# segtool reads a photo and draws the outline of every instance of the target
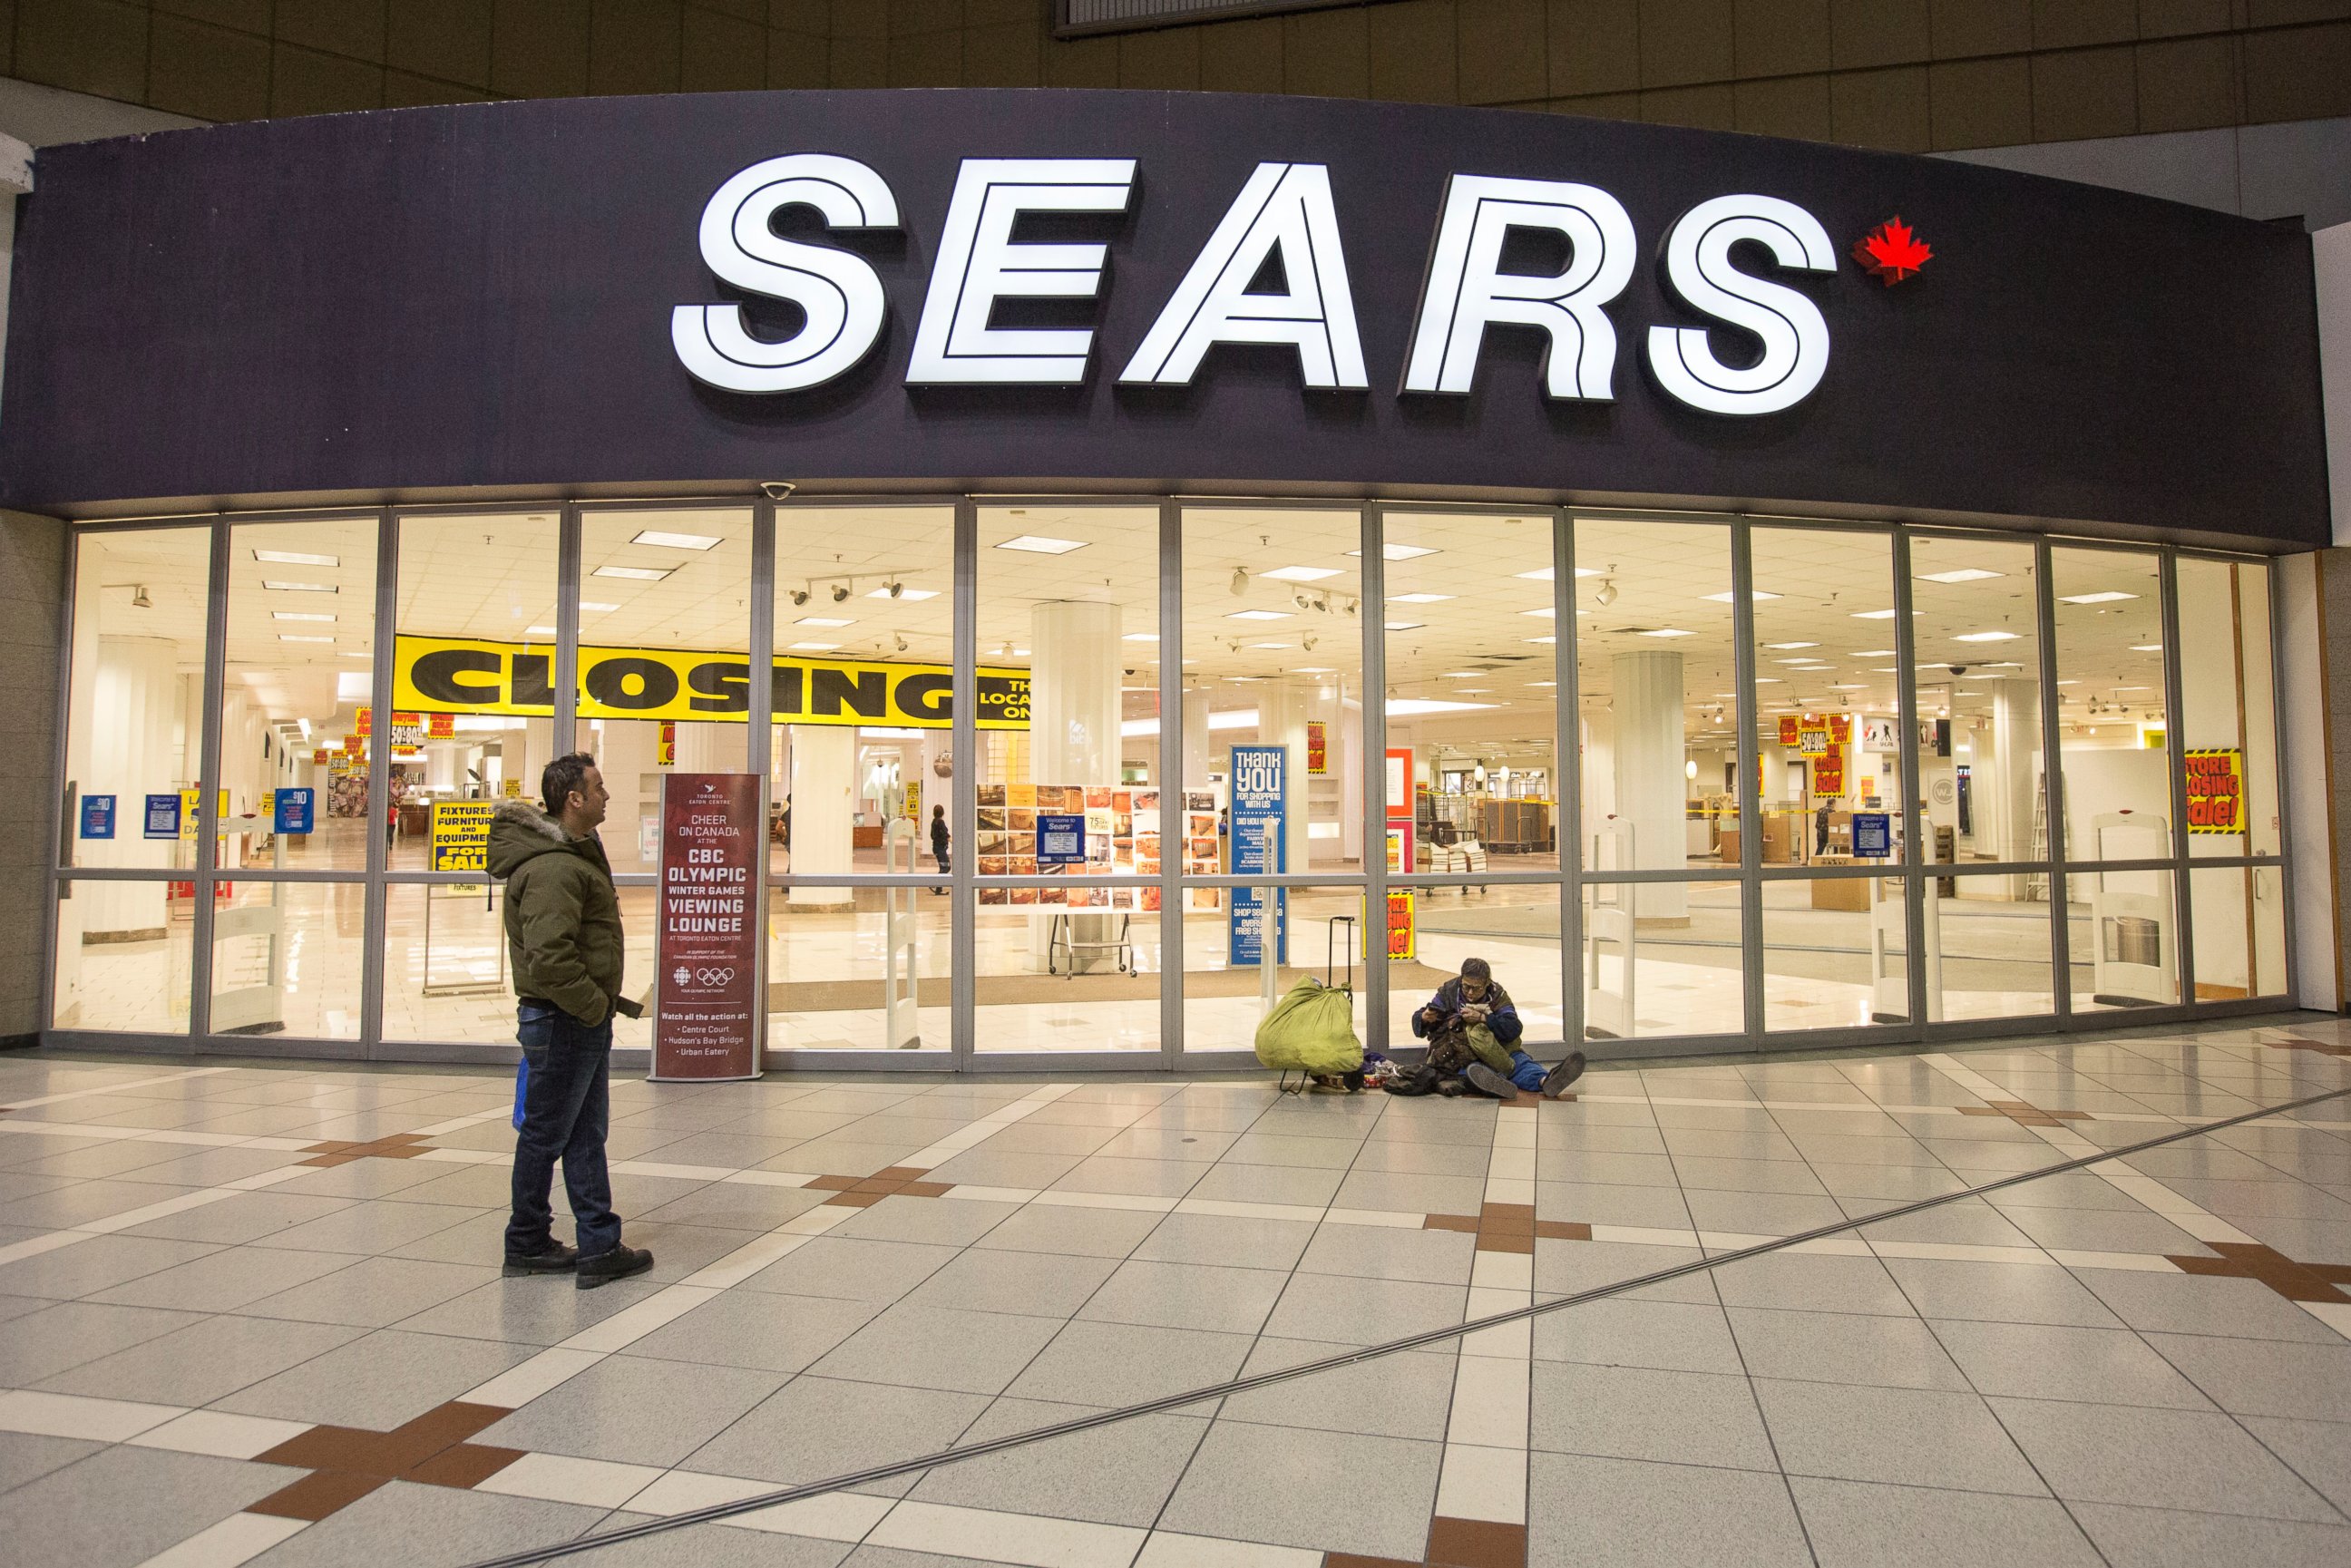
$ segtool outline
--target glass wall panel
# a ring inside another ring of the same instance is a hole
[[[1270,975],[1261,960],[1262,949],[1250,940],[1243,961],[1238,961],[1226,915],[1190,912],[1184,922],[1185,1048],[1187,1051],[1250,1051],[1258,1027],[1271,1004],[1305,976],[1352,988],[1352,1018],[1359,1038],[1368,1039],[1363,894],[1356,887],[1322,887],[1250,890],[1269,894],[1279,892],[1288,954]],[[1392,993],[1392,1046],[1413,1044],[1405,1014],[1421,1003],[1441,977],[1416,961],[1394,961],[1387,967]],[[1556,946],[1549,961],[1556,973]]]
[[[67,883],[60,905],[56,953],[57,978],[51,1023],[57,1029],[184,1035],[189,1030],[193,925],[186,883],[123,883],[78,881]],[[76,916],[88,915],[99,890],[146,892],[152,886],[159,894],[169,887],[169,916],[159,895],[152,917],[141,908],[136,917],[155,919],[154,925],[135,930],[78,925]]]
[[[1907,1021],[1911,1015],[1907,963],[1908,942],[1902,878],[1824,876],[1765,881],[1761,884],[1766,1030],[1811,1030]]]
[[[365,950],[365,890],[362,883],[246,880],[234,883],[215,904],[210,1029],[216,1034],[287,1035],[314,1039],[357,1040],[360,1035],[362,970]]]
[[[770,891],[767,978],[768,1050],[946,1051],[952,1046],[952,908],[943,888],[922,886],[845,889],[851,899],[815,910],[789,908],[789,900],[824,890],[799,886]]]
[[[2174,879],[2169,870],[2074,870],[2068,873],[2068,933],[2073,1009],[2075,1013],[2174,1004],[2181,1000]],[[2109,841],[2128,841],[2116,832],[2109,832]]]
[[[1736,705],[1729,528],[1714,523],[1581,518],[1574,520],[1575,617],[1583,758],[1580,835],[1584,865],[1596,872],[1738,864]],[[1762,841],[1766,863],[1789,863],[1796,855],[1796,807],[1787,802],[1783,780],[1766,778]],[[1657,883],[1637,894],[1644,921],[1686,917],[1684,884]],[[1764,702],[1782,706],[1786,674],[1760,675]]]
[[[1583,888],[1585,943],[1583,967],[1586,1037],[1598,1040],[1741,1032],[1745,1029],[1742,956],[1743,916],[1736,881],[1710,880],[1675,883],[1683,916],[1656,919],[1636,911],[1635,894],[1658,885],[1598,882]]]
[[[1785,816],[1789,861],[1799,863],[1846,865],[1855,859],[1851,824],[1855,811],[1894,813],[1899,809],[1899,687],[1893,657],[1873,644],[1890,641],[1891,621],[1870,618],[1892,601],[1892,539],[1887,533],[1757,527],[1750,533],[1757,672],[1771,684],[1758,686],[1758,739],[1768,822]],[[1767,843],[1777,843],[1776,832],[1767,826]]]
[[[2189,873],[2194,935],[2195,998],[2200,1001],[2282,995],[2287,991],[2283,869],[2275,865],[2198,868]]]
[[[777,514],[769,796],[771,871],[814,874],[936,873],[931,823],[950,802],[954,623],[952,507],[780,507]],[[846,903],[840,890],[810,890],[800,903]],[[994,679],[983,697],[1003,699],[1008,683]],[[885,830],[894,821],[912,825],[893,839]],[[983,723],[1004,705],[983,706]]]
[[[2067,858],[2075,863],[2171,856],[2170,761],[2165,692],[2159,562],[2154,554],[2061,547],[2052,552]]]
[[[741,507],[582,509],[579,714],[582,747],[595,757],[611,799],[601,837],[616,874],[653,871],[658,851],[662,778],[672,772],[742,772],[746,769],[752,511]]]
[[[1486,887],[1429,886],[1398,890],[1412,898],[1413,960],[1391,962],[1389,968],[1390,1040],[1394,1046],[1412,1043],[1411,1015],[1426,1005],[1438,985],[1459,973],[1464,959],[1483,956],[1520,1013],[1525,1045],[1546,1056],[1564,1036],[1565,1023],[1559,927],[1560,904],[1557,885],[1499,884]]]
[[[515,999],[502,925],[503,889],[455,883],[392,885],[387,890],[383,1038],[511,1045],[516,1041]]]
[[[978,509],[977,638],[983,690],[977,758],[975,871],[985,884],[977,891],[977,1049],[1159,1051],[1159,890],[1133,880],[1159,875],[1165,812],[1158,741],[1159,524],[1157,507],[1042,503]],[[1010,887],[1001,878],[1054,877],[1046,886]]]
[[[331,765],[325,815],[365,821],[391,835],[390,864],[396,872],[434,870],[432,802],[508,795],[537,800],[540,769],[563,750],[551,733],[556,659],[559,513],[551,507],[543,511],[402,517],[400,520],[394,687],[389,706],[371,700],[365,665],[350,661],[356,674],[341,679],[345,717],[369,708],[370,733],[346,732],[346,762]],[[372,806],[368,800],[367,747],[390,746],[390,802]],[[583,605],[581,641],[593,641],[601,610],[590,615]],[[609,847],[622,835],[610,817],[603,835]]]
[[[2189,854],[2198,858],[2277,854],[2281,851],[2268,566],[2259,562],[2182,558],[2178,562],[2181,743],[2186,771]],[[2137,663],[2159,674],[2160,653],[2141,653]]]
[[[152,881],[70,883],[57,908],[54,1016],[58,1027],[178,1032],[187,1029],[193,884],[171,877],[194,865],[196,779],[201,760],[203,683],[212,532],[204,527],[83,532],[77,536],[62,842],[68,867],[138,869],[154,873]]]
[[[1918,712],[1912,735],[1921,801],[1934,832],[1921,857],[1939,865],[1968,861],[2046,862],[2050,851],[2045,809],[2035,553],[2031,544],[1983,536],[1917,536],[1910,546]],[[1888,634],[1879,641],[1877,664],[1893,663],[1892,618],[1889,614],[1869,623]],[[2036,878],[2017,895],[2046,899],[2046,881]]]
[[[1927,924],[1929,994],[1940,994],[1940,1011],[1928,1013],[1929,1021],[1957,1021],[1974,1019],[2043,1016],[2054,1011],[2051,931],[2044,878],[1986,874],[1928,880]]]

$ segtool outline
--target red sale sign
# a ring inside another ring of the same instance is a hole
[[[671,774],[663,778],[652,1077],[657,1080],[705,1080],[756,1077],[760,1071],[757,1043],[757,899],[760,888],[759,778],[755,774]]]

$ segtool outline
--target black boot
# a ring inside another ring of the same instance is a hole
[[[580,1290],[588,1290],[650,1270],[654,1260],[650,1250],[620,1245],[608,1251],[580,1259],[577,1265],[576,1287]]]
[[[1584,1072],[1586,1059],[1583,1051],[1571,1051],[1568,1056],[1547,1072],[1541,1092],[1547,1098],[1556,1099]]]
[[[549,1239],[538,1250],[528,1253],[506,1252],[502,1272],[505,1277],[519,1277],[536,1274],[570,1271],[578,1265],[579,1256],[577,1249]]]

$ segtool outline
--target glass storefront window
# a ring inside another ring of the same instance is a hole
[[[656,959],[649,826],[672,771],[764,769],[769,801],[765,1019],[778,1052],[918,1051],[945,1067],[1011,1055],[1246,1051],[1266,1004],[1310,974],[1353,986],[1366,1041],[1408,1048],[1411,1013],[1468,956],[1494,964],[1539,1047],[1566,1034],[1656,1040],[2075,1015],[2279,997],[2288,983],[2270,568],[2263,562],[1949,531],[1446,506],[1353,507],[1188,501],[1176,510],[1182,649],[1162,621],[1160,499],[778,506],[768,561],[750,503],[581,506],[577,584],[559,584],[562,507],[399,514],[392,685],[374,689],[379,513],[89,528],[77,535],[52,1020],[58,1030],[181,1034],[203,1012],[213,1038],[510,1044],[513,1001],[496,891],[434,816],[536,790],[546,760],[581,745],[597,754],[615,801],[605,826],[640,994]],[[1412,951],[1382,961],[1384,1016],[1370,1016],[1369,855],[1412,909]],[[958,570],[977,587],[977,746],[955,756],[952,712]],[[1568,610],[1583,799],[1564,799],[1557,618]],[[553,734],[565,592],[580,622],[576,727]],[[928,829],[963,768],[977,812],[941,862]],[[218,867],[198,867],[200,790],[218,791]],[[316,790],[309,831],[277,834],[274,797]],[[1755,779],[1739,776],[1740,680],[1753,680]],[[1732,559],[1750,563],[1752,643],[1738,645]],[[204,712],[208,616],[223,615],[218,707]],[[2043,742],[2058,734],[2065,818],[2050,821]],[[371,952],[385,961],[381,1016],[364,1016]],[[1365,702],[1381,703],[1387,756],[1366,755]],[[1161,717],[1162,655],[1177,656],[1178,710]],[[1162,1007],[1166,964],[1185,973],[1183,1019]],[[1367,603],[1366,535],[1382,541],[1379,605]],[[1582,946],[1560,950],[1565,898],[1582,908]],[[773,706],[764,746],[741,724],[762,695]],[[977,523],[974,556],[956,558],[958,506]],[[1883,867],[1856,850],[1889,818]],[[1761,973],[1742,970],[1751,904]],[[624,1022],[615,1042],[642,1051],[651,1027]],[[1386,833],[1364,808],[1387,778]],[[1576,570],[1554,581],[1561,526]],[[1747,886],[1742,848],[1771,871]],[[371,759],[393,787],[370,800]]]

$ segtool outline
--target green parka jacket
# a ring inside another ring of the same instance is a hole
[[[624,961],[622,928],[607,857],[597,836],[573,840],[537,805],[516,798],[499,801],[490,831],[486,855],[488,873],[507,884],[503,920],[517,997],[544,999],[590,1027],[603,1022],[617,1005],[626,1013],[635,1009],[620,999]]]

